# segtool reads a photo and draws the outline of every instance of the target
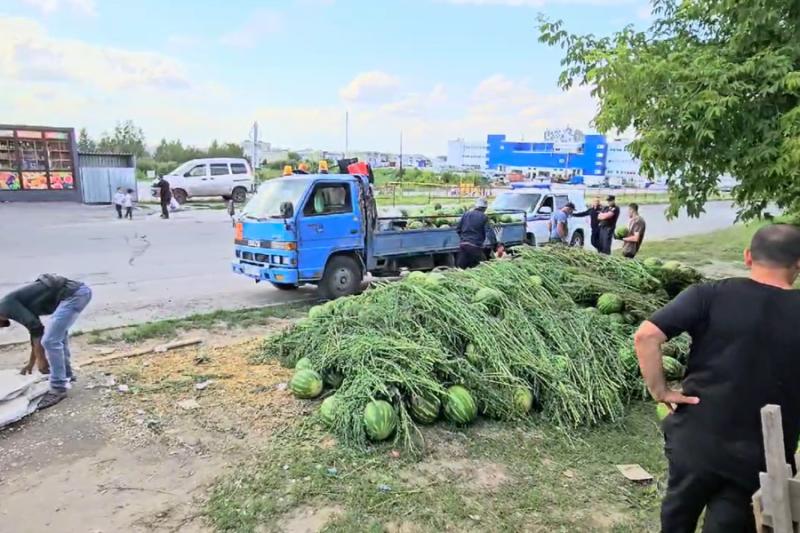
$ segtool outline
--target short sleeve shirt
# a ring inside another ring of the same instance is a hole
[[[561,223],[567,226],[569,217],[564,211],[559,210],[551,216],[551,227],[550,238],[553,239],[562,239],[562,238],[558,231],[558,224]]]

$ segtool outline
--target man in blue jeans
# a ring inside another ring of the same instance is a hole
[[[90,288],[81,282],[75,281],[54,274],[44,274],[35,281],[12,292],[0,299],[0,327],[8,327],[11,320],[20,324],[29,331],[31,340],[31,355],[29,361],[22,369],[22,373],[27,374],[31,372],[35,363],[41,373],[50,373],[50,390],[39,402],[39,410],[56,404],[65,398],[70,382],[74,380],[71,365],[71,357],[68,338],[69,330],[93,297]],[[40,320],[40,316],[52,315],[49,325],[45,328]]]

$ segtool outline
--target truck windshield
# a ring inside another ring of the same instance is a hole
[[[496,211],[507,210],[523,210],[527,212],[532,211],[539,201],[541,196],[540,194],[535,194],[513,193],[507,192],[499,195],[492,204],[492,209]]]
[[[292,178],[288,179],[276,179],[265,182],[259,188],[257,193],[245,206],[242,212],[242,217],[259,219],[272,218],[281,218],[280,205],[285,202],[291,202],[296,212],[303,195],[310,183],[309,179]]]

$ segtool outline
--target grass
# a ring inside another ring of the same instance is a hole
[[[88,343],[93,344],[100,344],[110,341],[121,340],[128,343],[137,343],[148,339],[173,337],[178,330],[203,329],[211,329],[220,327],[231,328],[235,327],[244,328],[261,324],[269,318],[298,318],[304,316],[314,302],[309,301],[255,308],[235,310],[219,310],[208,313],[195,314],[182,318],[171,319],[149,322],[127,328],[120,334],[115,334],[113,330],[108,332],[96,331],[89,333]]]
[[[329,532],[372,531],[445,531],[466,529],[472,531],[601,531],[636,532],[657,530],[657,515],[665,468],[661,439],[652,404],[638,403],[620,424],[600,427],[569,440],[555,427],[535,425],[522,426],[486,421],[464,430],[442,425],[424,431],[427,439],[433,441],[428,454],[420,462],[410,457],[393,457],[389,446],[378,446],[365,454],[331,444],[323,429],[305,421],[272,438],[258,461],[244,464],[215,487],[207,507],[209,518],[218,530],[248,532],[268,524],[267,531],[283,529],[281,522],[295,510],[335,508],[338,512],[323,530]],[[614,465],[639,463],[657,478],[656,484],[638,485],[625,480]]]
[[[707,233],[657,241],[645,241],[638,257],[658,257],[664,259],[677,260],[696,267],[701,267],[721,263],[741,265],[743,250],[748,246],[755,231],[763,225],[759,223],[746,224],[738,224],[728,228]]]

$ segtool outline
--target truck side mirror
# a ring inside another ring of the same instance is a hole
[[[542,206],[537,210],[538,214],[547,215],[549,215],[553,213],[552,207],[548,206]]]
[[[294,210],[292,202],[282,202],[280,205],[280,213],[282,218],[287,219],[291,218],[294,214]]]

